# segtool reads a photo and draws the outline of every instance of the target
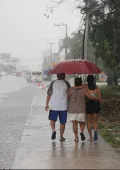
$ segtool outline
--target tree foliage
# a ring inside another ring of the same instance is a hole
[[[112,75],[112,79],[115,85],[116,84],[117,86],[117,78],[119,77],[120,71],[119,73],[120,65],[120,22],[120,1],[116,0],[107,0],[102,2],[105,3],[99,8],[96,6],[93,11],[90,15],[90,38],[92,42],[95,49],[95,51],[96,57],[100,57],[102,59],[107,71],[108,77],[110,73],[111,76]],[[97,6],[98,1],[96,0],[94,0],[92,1],[97,2],[96,4]],[[95,9],[96,7],[96,11]]]
[[[116,86],[118,84],[117,80],[120,76],[120,24],[120,0],[89,0],[89,7],[85,4],[87,4],[88,0],[83,0],[81,1],[85,3],[83,7],[83,3],[80,3],[78,7],[80,9],[81,13],[85,15],[88,11],[89,13],[89,19],[90,17],[89,24],[89,44],[88,51],[89,59],[96,62],[99,67],[100,63],[104,64],[100,67],[104,69],[103,70],[108,76],[108,84],[113,84],[113,82]],[[68,58],[73,58],[74,54],[76,55],[76,58],[82,58],[82,46],[83,34],[77,35],[79,34],[73,34],[72,38],[68,38],[67,41],[68,46],[69,50]],[[94,61],[94,55],[95,53],[96,58]],[[64,47],[64,43],[63,45],[62,49]],[[91,47],[91,43],[92,41],[92,45]]]
[[[74,54],[76,59],[80,58],[81,59],[83,58],[82,54],[83,46],[82,47],[83,43],[83,35],[84,37],[83,33],[80,34],[76,33],[72,33],[71,37],[67,37],[67,44],[68,50],[68,54],[67,58],[69,59],[73,59],[74,58]],[[93,62],[94,62],[95,55],[94,54],[94,49],[91,42],[89,42],[88,49],[89,53],[88,51],[89,54],[88,59]],[[61,50],[63,50],[65,47],[65,41],[64,39],[63,44],[60,49]]]

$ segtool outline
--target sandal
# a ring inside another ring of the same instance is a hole
[[[92,142],[93,142],[93,138],[90,138],[89,141]]]
[[[74,142],[75,140],[75,142],[79,142],[79,138],[77,138],[79,137],[75,138]]]
[[[51,139],[54,140],[56,139],[56,132],[55,130],[52,134]]]
[[[98,134],[96,130],[94,133],[94,140],[95,142],[98,141]]]
[[[80,133],[81,139],[83,142],[85,139],[85,137],[83,133]]]
[[[63,137],[59,139],[61,140],[59,141],[65,141],[65,138]]]

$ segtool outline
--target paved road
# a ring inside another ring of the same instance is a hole
[[[22,88],[27,86],[27,83],[25,78],[23,77],[19,77],[8,75],[10,76],[2,76],[0,80],[0,94],[11,93],[11,92],[20,90]]]
[[[23,130],[24,130],[24,126],[26,122],[32,101],[33,97],[36,93],[36,85],[30,84],[27,85],[23,78],[17,79],[14,77],[6,77],[4,80],[0,81],[1,84],[0,85],[1,96],[0,109],[0,169],[6,168],[6,169],[11,167],[14,159],[15,154],[19,144]],[[9,94],[6,93],[10,92],[9,93]],[[7,84],[4,83],[6,82]],[[7,88],[8,86],[8,90]]]
[[[120,157],[111,146],[106,143],[100,136],[99,138],[99,142],[93,143],[88,142],[88,135],[87,130],[85,134],[87,140],[84,142],[75,143],[71,125],[69,122],[67,125],[65,134],[66,140],[65,142],[59,142],[59,123],[57,123],[57,138],[55,141],[51,141],[51,130],[49,124],[48,117],[48,113],[44,111],[45,99],[45,91],[41,91],[41,93],[36,95],[33,100],[31,109],[26,123],[25,128],[22,134],[21,140],[11,169],[120,169]]]

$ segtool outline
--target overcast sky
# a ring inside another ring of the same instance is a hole
[[[54,10],[49,19],[47,19],[44,15],[46,12],[47,6],[52,5],[54,4],[52,3],[47,0],[0,0],[0,52],[11,52],[13,58],[14,57],[19,57],[21,62],[21,64],[32,66],[34,66],[42,63],[42,52],[50,46],[47,44],[47,40],[49,42],[54,42],[53,49],[54,52],[57,52],[58,48],[58,40],[59,38],[63,38],[65,36],[65,32],[64,27],[62,28],[57,28],[52,25],[60,23],[64,23],[68,24],[68,33],[69,35],[78,28],[78,27],[80,20],[80,13],[77,11],[73,11],[74,7],[74,4],[75,0],[69,0],[67,1],[59,7],[55,9]],[[49,11],[46,13],[48,14],[51,12]]]

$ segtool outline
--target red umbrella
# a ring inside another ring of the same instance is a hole
[[[52,74],[64,73],[67,74],[93,74],[93,73],[97,74],[101,73],[100,69],[94,64],[91,62],[84,60],[77,59],[75,60],[66,60],[62,62],[57,65],[51,70],[50,71],[49,73]]]

